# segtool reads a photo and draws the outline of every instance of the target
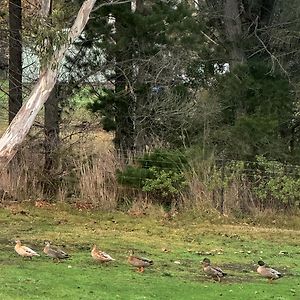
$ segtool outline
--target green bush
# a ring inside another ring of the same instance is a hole
[[[186,187],[187,183],[183,174],[172,170],[168,170],[160,169],[156,167],[151,167],[149,170],[151,178],[146,178],[143,185],[142,190],[148,192],[153,192],[158,194],[164,197],[172,197],[178,194]]]
[[[255,179],[257,183],[257,185],[254,190],[256,194],[261,200],[266,201],[269,199],[275,199],[279,204],[283,204],[291,206],[299,206],[300,202],[300,167],[293,166],[291,170],[287,169],[292,166],[287,166],[280,162],[276,161],[270,161],[262,156],[258,156],[257,159],[258,165],[261,171],[255,175]]]
[[[210,171],[210,176],[206,178],[205,179],[204,181],[209,190],[213,191],[213,190],[222,188],[227,189],[235,180],[236,182],[238,178],[240,179],[244,178],[245,167],[245,163],[242,161],[220,161],[219,163],[215,163],[212,167]]]
[[[136,188],[141,188],[141,190],[144,184],[146,178],[151,178],[151,172],[147,169],[140,167],[136,167],[128,165],[124,170],[117,170],[116,172],[118,183],[131,187]]]
[[[140,189],[142,191],[150,193],[153,197],[161,200],[165,203],[170,203],[174,197],[184,190],[187,184],[184,174],[184,170],[186,170],[188,165],[186,157],[180,151],[162,150],[155,150],[153,153],[145,154],[141,157],[137,159],[137,166],[128,165],[124,170],[117,170],[117,179],[120,184]]]
[[[187,159],[183,153],[179,151],[173,150],[162,150],[158,149],[151,153],[143,155],[140,159],[139,157],[138,161],[143,169],[148,169],[154,167],[156,167],[160,169],[168,169],[172,170],[181,171],[186,167],[188,163]]]

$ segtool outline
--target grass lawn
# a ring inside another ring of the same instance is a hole
[[[58,205],[47,208],[37,208],[29,204],[20,206],[15,205],[0,209],[0,224],[1,228],[0,243],[0,299],[125,299],[221,299],[240,300],[255,299],[276,300],[300,299],[300,230],[283,228],[251,226],[247,224],[239,224],[218,220],[208,221],[200,218],[179,216],[172,220],[166,220],[158,216],[131,217],[124,213],[79,212],[67,206]],[[255,264],[260,258],[284,273],[284,277],[270,285],[255,272]],[[228,277],[221,283],[214,282],[203,274],[200,263],[204,257],[208,257],[228,273]],[[48,240],[65,250],[71,255],[71,259],[58,264],[42,254],[43,240]],[[128,249],[134,249],[136,253],[154,260],[154,265],[146,270],[144,274],[137,273],[127,262]],[[93,242],[117,260],[104,266],[91,261],[90,250]],[[14,241],[18,237],[24,243],[40,253],[42,257],[34,257],[31,261],[18,256],[14,251]]]

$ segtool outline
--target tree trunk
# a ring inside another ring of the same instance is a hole
[[[59,146],[60,139],[59,138],[60,111],[59,108],[59,84],[57,83],[51,93],[47,101],[44,106],[44,131],[45,137],[44,142],[45,156],[44,171],[44,175],[48,178],[52,177],[51,171],[56,169],[56,153]],[[43,0],[41,3],[41,17],[48,18],[52,13],[52,0]],[[46,42],[51,45],[53,41],[49,40]],[[49,191],[44,191],[47,193]]]
[[[134,129],[132,115],[132,104],[130,93],[128,90],[127,80],[123,73],[124,64],[121,62],[124,58],[121,53],[118,53],[116,57],[115,87],[115,92],[118,98],[118,104],[116,108],[116,129],[114,143],[117,150],[124,151],[125,153],[128,151],[132,151],[134,147]]]
[[[11,123],[13,119],[21,107],[22,105],[22,42],[21,38],[22,22],[22,13],[21,0],[10,0],[9,3],[9,123]]]
[[[239,5],[239,0],[225,0],[224,7],[224,22],[227,39],[230,44],[230,60],[231,58],[230,66],[234,67],[239,64],[243,63],[245,60],[245,56],[242,47],[240,46],[242,35],[242,25],[240,16]]]
[[[132,115],[134,134],[134,149],[139,152],[145,150],[146,146],[145,140],[149,141],[148,136],[146,139],[143,133],[141,136],[143,138],[140,138],[140,134],[143,129],[143,122],[139,122],[137,113],[138,107],[143,106],[145,103],[148,96],[147,90],[143,89],[145,82],[145,75],[146,71],[144,62],[139,62],[140,52],[140,48],[139,41],[134,41],[133,45],[134,45],[133,55],[136,60],[132,65],[134,76],[133,80],[135,83],[135,90],[132,96],[133,100],[132,109]],[[144,0],[136,0],[136,6],[135,13],[142,15],[145,15],[146,13]],[[143,92],[139,92],[142,88]]]
[[[56,158],[55,160],[56,153],[55,153],[58,148],[60,140],[59,137],[59,132],[60,112],[58,102],[59,104],[59,84],[56,84],[51,93],[48,99],[44,105],[44,128],[45,138],[44,142],[45,156],[45,162],[44,167],[45,175],[49,175],[51,172],[51,170],[56,168],[56,162],[55,164]]]
[[[59,158],[58,154],[59,150],[60,140],[59,136],[60,128],[60,119],[59,100],[60,86],[57,82],[44,106],[44,136],[45,134],[44,143],[44,169],[43,171],[44,179],[42,183],[44,196],[47,197],[53,197],[57,195],[58,190],[57,177],[57,173]]]
[[[132,95],[130,90],[129,81],[131,79],[132,67],[131,63],[128,62],[132,56],[130,49],[126,49],[126,45],[124,48],[116,53],[115,59],[116,63],[115,72],[115,92],[118,99],[118,103],[116,109],[116,114],[115,118],[116,124],[116,129],[114,142],[117,149],[125,152],[134,150],[134,130],[133,115],[132,110],[133,106]],[[120,35],[122,24],[122,19],[116,14],[116,42],[118,43],[120,40]],[[126,3],[121,5],[123,10],[127,10],[129,14],[131,10],[131,3]]]
[[[52,10],[53,1],[51,0],[42,0],[41,2],[41,6],[40,13],[42,17],[46,17],[47,18],[50,14],[51,16]]]
[[[58,73],[58,67],[65,55],[65,53],[71,43],[78,37],[79,37],[85,26],[89,18],[90,13],[96,1],[97,0],[85,0],[80,9],[72,27],[68,33],[67,42],[55,51],[48,65],[47,69],[40,75],[38,80],[29,96],[28,100],[21,108],[3,135],[0,140],[0,170],[5,169],[7,165],[17,152],[20,145],[24,140],[34,121],[36,116],[43,105],[47,100],[56,82]]]
[[[136,9],[135,11],[141,14],[145,13],[144,12],[145,7],[144,6],[144,0],[136,0]]]

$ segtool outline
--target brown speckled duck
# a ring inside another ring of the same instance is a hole
[[[150,266],[153,265],[153,261],[146,258],[135,256],[133,251],[131,249],[128,259],[129,264],[130,264],[135,267],[137,267],[137,272],[143,273],[145,268]]]
[[[283,275],[279,272],[278,271],[267,266],[266,265],[262,260],[258,261],[258,265],[259,265],[257,269],[257,273],[258,273],[262,276],[268,279],[269,283],[272,283],[273,280],[276,280],[282,277]]]
[[[15,250],[20,256],[25,257],[29,257],[31,260],[33,256],[41,256],[33,250],[26,246],[22,245],[20,240],[16,240]]]
[[[203,265],[203,270],[207,275],[211,276],[214,280],[218,280],[220,282],[223,277],[227,275],[227,274],[222,271],[219,267],[213,266],[212,266],[210,261],[208,258],[204,258],[202,263]]]
[[[115,259],[111,257],[111,256],[104,252],[99,250],[96,245],[94,245],[91,251],[91,255],[94,260],[97,261],[101,263],[103,263],[111,261],[115,261]]]
[[[67,253],[60,249],[52,246],[51,245],[49,241],[45,241],[45,246],[43,252],[48,256],[54,259],[52,260],[55,261],[59,262],[61,260],[70,258],[69,257],[69,255]]]

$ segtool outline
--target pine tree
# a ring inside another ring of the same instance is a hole
[[[88,63],[83,63],[83,59],[77,59],[81,71],[90,72],[89,67],[97,69],[106,68],[106,80],[113,83],[114,89],[104,89],[97,101],[89,107],[94,111],[100,111],[103,116],[102,122],[105,130],[115,130],[115,147],[124,151],[143,148],[147,142],[149,143],[152,136],[160,137],[162,133],[159,123],[155,118],[156,113],[155,108],[150,105],[154,101],[162,100],[161,94],[171,90],[177,93],[186,94],[188,84],[182,77],[191,62],[191,57],[189,53],[193,48],[191,41],[196,42],[198,47],[202,46],[203,38],[195,32],[203,25],[192,17],[192,10],[187,1],[180,4],[175,1],[144,1],[138,0],[134,11],[128,3],[119,5],[103,7],[96,12],[88,27],[84,37],[77,46],[85,48],[86,52],[82,51],[83,57],[87,52],[91,57]],[[105,62],[99,60],[100,52],[105,58]]]

